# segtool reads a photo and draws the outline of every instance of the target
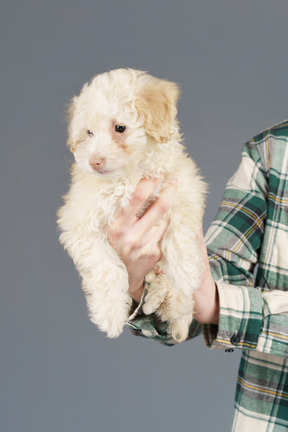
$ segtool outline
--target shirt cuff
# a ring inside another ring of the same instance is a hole
[[[263,292],[262,295],[264,303],[264,323],[262,331],[258,341],[257,350],[268,354],[282,357],[288,359],[288,291],[274,290],[267,292]]]
[[[145,315],[143,311],[143,306],[145,301],[145,297],[147,293],[147,289],[145,287],[139,304],[134,311],[129,317],[126,323],[126,327],[130,329],[134,335],[140,336],[158,341],[167,346],[172,346],[177,343],[168,332],[168,323],[160,320],[155,313],[149,315]]]
[[[154,313],[149,315],[145,315],[143,311],[143,306],[145,302],[145,297],[147,293],[147,289],[144,288],[143,294],[139,304],[133,312],[128,319],[126,323],[126,327],[130,329],[134,335],[140,336],[157,341],[167,346],[172,346],[180,343],[169,334],[169,326],[168,322],[164,322],[160,320],[158,316]],[[191,339],[197,336],[201,331],[201,326],[198,322],[194,320],[190,325],[189,332],[187,340]]]
[[[220,307],[219,316],[219,322],[218,326],[212,325],[203,325],[203,333],[205,342],[208,347],[215,349],[231,348],[256,349],[258,341],[263,325],[263,301],[260,288],[237,286],[219,282],[216,283],[219,295],[219,303]]]

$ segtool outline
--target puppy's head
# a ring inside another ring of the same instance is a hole
[[[177,110],[176,105],[179,94],[178,87],[173,83],[153,77],[143,72],[130,69],[120,69],[95,76],[90,83],[85,84],[79,96],[72,99],[68,112],[69,125],[68,130],[68,144],[75,157],[76,162],[81,169],[94,174],[104,176],[122,176],[145,162],[147,155],[156,150],[158,145],[170,142],[177,125],[176,118]]]

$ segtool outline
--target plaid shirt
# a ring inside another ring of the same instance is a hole
[[[262,132],[243,147],[242,161],[235,175],[229,180],[217,215],[206,235],[205,239],[209,255],[211,270],[218,289],[220,302],[220,312],[219,325],[199,325],[195,320],[191,325],[188,340],[202,332],[208,348],[242,349],[242,356],[240,365],[235,398],[235,413],[233,427],[233,432],[273,432],[288,431],[288,121]],[[135,334],[151,338],[167,345],[172,345],[176,343],[167,332],[167,323],[162,323],[153,315],[145,316],[142,311],[142,305],[145,300],[145,290],[140,305],[130,317],[127,324]]]

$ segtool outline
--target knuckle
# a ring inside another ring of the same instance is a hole
[[[162,199],[160,201],[159,199],[158,206],[158,210],[160,214],[161,215],[165,215],[168,211],[170,208],[170,207],[169,203]]]
[[[161,257],[161,250],[158,244],[153,246],[149,245],[146,248],[146,253],[147,257],[153,261],[158,261]]]
[[[109,230],[109,238],[111,242],[115,242],[119,240],[121,238],[123,234],[123,230],[119,227],[115,226],[111,226]]]
[[[123,249],[125,253],[126,256],[128,256],[135,253],[135,251],[139,249],[139,241],[135,238],[130,236],[126,238],[125,239],[123,242]]]
[[[137,245],[136,241],[132,240],[128,240],[126,243],[126,244],[125,248],[128,253],[132,252],[137,249],[138,249],[138,245]]]
[[[140,203],[145,201],[146,200],[146,196],[144,192],[141,190],[136,190],[134,194],[132,199],[133,203]]]
[[[152,252],[150,255],[151,260],[159,262],[158,261],[160,260],[161,256],[161,252],[159,251],[154,251],[156,252]]]

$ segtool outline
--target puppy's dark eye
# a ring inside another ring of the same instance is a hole
[[[94,134],[92,130],[87,130],[87,133],[89,137],[95,136],[94,135]]]
[[[115,131],[119,133],[124,133],[126,129],[126,126],[118,125],[115,126]]]

